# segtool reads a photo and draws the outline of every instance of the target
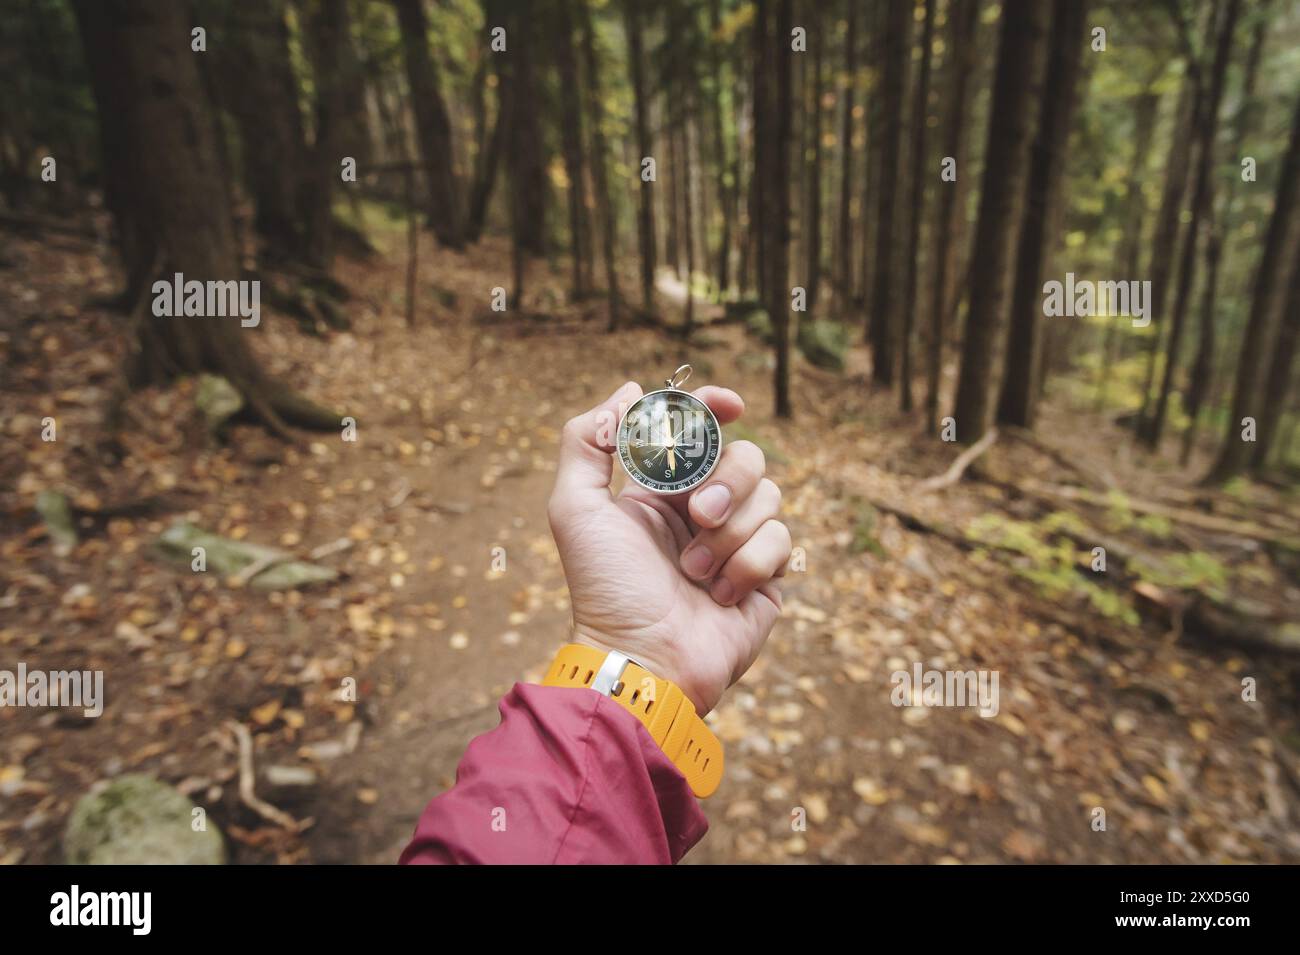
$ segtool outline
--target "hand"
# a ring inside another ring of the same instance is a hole
[[[674,496],[657,495],[632,482],[616,497],[609,492],[617,427],[623,409],[643,394],[639,386],[629,381],[597,407],[565,423],[556,482],[547,510],[570,590],[576,642],[626,654],[656,675],[679,685],[702,715],[714,707],[725,690],[751,666],[781,612],[780,582],[791,551],[790,531],[778,520],[781,492],[764,474],[765,456],[751,441],[727,443],[712,474],[697,490]],[[710,385],[693,392],[725,424],[738,419],[744,408],[737,393]]]

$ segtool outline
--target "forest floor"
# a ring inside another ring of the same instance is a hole
[[[748,410],[732,434],[763,446],[806,568],[787,577],[786,610],[759,662],[709,718],[729,761],[723,788],[703,805],[712,827],[689,862],[1300,862],[1300,781],[1296,768],[1297,669],[1293,657],[1195,638],[1156,612],[1133,623],[1098,615],[1087,592],[1037,579],[1028,558],[924,530],[925,521],[963,529],[982,519],[1041,521],[1041,508],[1015,485],[1082,486],[1072,462],[1136,498],[1195,501],[1191,470],[1126,452],[1132,441],[1109,422],[1049,402],[1035,440],[1001,439],[960,484],[924,493],[918,483],[945,470],[960,449],[923,435],[889,395],[870,393],[859,348],[843,376],[796,363],[792,422],[771,415],[769,350],[735,324],[702,328],[689,347],[651,327],[606,334],[603,301],[564,305],[565,270],[534,263],[528,317],[488,310],[490,288],[509,285],[508,247],[490,239],[466,254],[425,254],[416,327],[404,326],[402,255],[339,263],[337,273],[353,291],[350,331],[311,339],[280,315],[264,315],[256,347],[272,370],[359,423],[356,443],[316,434],[295,448],[242,425],[222,444],[205,436],[187,384],[132,397],[120,462],[105,457],[100,419],[120,366],[123,319],[86,302],[118,282],[91,243],[11,241],[0,287],[5,410],[0,441],[0,667],[104,669],[108,704],[99,720],[59,711],[0,708],[0,862],[57,863],[70,806],[97,779],[135,770],[176,783],[222,827],[235,862],[393,862],[427,801],[450,784],[467,741],[497,724],[496,700],[517,679],[535,679],[567,633],[568,596],[545,516],[561,424],[631,378],[652,386],[683,360],[695,365],[693,382],[729,385],[747,398]],[[303,553],[344,540],[323,562],[344,575],[331,586],[268,595],[158,562],[150,542],[181,516],[219,534]],[[999,712],[892,705],[890,673],[923,666],[999,672]],[[64,490],[84,517],[81,544],[57,557],[32,507],[41,489]],[[1222,543],[1217,552],[1239,580],[1297,606],[1295,578],[1279,583],[1263,548]],[[303,824],[299,831],[270,822],[240,802],[233,720],[251,729],[259,795]],[[1250,502],[1213,500],[1294,529],[1295,500],[1252,488]],[[1172,552],[1207,546],[1198,528],[1144,526],[1127,532]],[[38,440],[44,415],[58,420],[58,441]],[[1256,678],[1257,702],[1242,701],[1242,678]],[[357,703],[339,699],[346,678],[356,680]],[[493,570],[495,547],[505,548],[506,568]]]

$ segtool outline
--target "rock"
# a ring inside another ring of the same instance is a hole
[[[774,340],[772,323],[766,311],[761,309],[756,309],[746,314],[744,320],[747,331],[765,344],[772,344]]]
[[[312,787],[318,782],[318,777],[315,771],[306,767],[278,765],[269,765],[264,771],[264,776],[267,784],[274,788],[281,789],[288,789]]]
[[[204,548],[207,571],[225,577],[235,576],[255,563],[261,563],[265,568],[254,574],[248,584],[255,589],[269,590],[286,589],[333,581],[339,576],[333,569],[293,559],[289,553],[273,548],[217,536],[184,521],[174,524],[161,534],[155,543],[156,552],[166,561],[189,570],[192,566],[194,547]]]
[[[849,334],[847,328],[840,323],[822,319],[800,322],[797,346],[806,359],[816,367],[841,373],[845,368],[846,358],[849,347]]]
[[[35,507],[45,523],[57,556],[66,556],[79,544],[71,508],[65,495],[55,491],[45,490],[38,495]]]
[[[208,430],[213,433],[218,432],[229,418],[238,413],[244,406],[243,395],[224,377],[207,374],[198,377],[195,395],[195,404],[202,413]]]
[[[195,831],[192,826],[194,804],[174,788],[148,775],[130,774],[96,784],[73,808],[64,839],[65,862],[71,864],[225,864],[225,848],[220,832],[209,818],[204,831]]]

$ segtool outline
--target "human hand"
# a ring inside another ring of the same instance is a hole
[[[658,495],[631,482],[615,497],[610,490],[616,434],[622,411],[643,394],[639,385],[630,381],[595,408],[568,421],[563,430],[556,483],[547,511],[570,589],[576,642],[623,653],[659,676],[680,686],[702,716],[716,705],[723,692],[753,664],[781,609],[780,581],[791,551],[791,533],[778,519],[781,495],[775,483],[764,477],[765,455],[750,441],[727,443],[712,474],[698,489],[675,496]],[[737,419],[744,410],[743,400],[729,389],[707,386],[694,391],[723,425]]]

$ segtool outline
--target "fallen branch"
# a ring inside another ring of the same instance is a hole
[[[253,760],[253,744],[251,734],[247,727],[233,720],[226,722],[225,726],[235,736],[239,751],[239,792],[241,801],[261,817],[281,827],[294,832],[302,832],[314,824],[314,819],[310,818],[298,821],[283,811],[259,798],[255,792],[255,774]]]
[[[958,482],[968,467],[992,446],[998,436],[998,430],[991,427],[978,442],[962,452],[944,474],[925,480],[919,484],[917,490],[924,493],[944,489]]]
[[[1086,528],[1078,532],[1057,529],[1054,533],[1073,541],[1085,555],[1098,545],[1106,549],[1108,572],[1097,576],[1099,582],[1103,581],[1129,590],[1148,606],[1157,608],[1181,629],[1224,643],[1288,654],[1300,653],[1300,625],[1279,615],[1275,608],[1218,598],[1198,588],[1180,589],[1158,586],[1143,579],[1139,565],[1159,569],[1162,565],[1160,558],[1133,547],[1113,537]],[[876,499],[867,499],[880,512],[893,514],[906,529],[939,537],[963,550],[986,549],[1020,555],[1016,549],[969,538],[958,528],[923,518],[911,511]]]
[[[1135,498],[1124,495],[1121,501],[1129,510],[1163,517],[1176,522],[1208,531],[1249,538],[1280,545],[1293,550],[1300,549],[1300,541],[1294,536],[1262,526],[1256,523],[1212,515]],[[1120,498],[1113,498],[1081,488],[1046,484],[1027,477],[1022,480],[1025,489],[1049,498],[1083,503],[1098,507],[1110,507],[1120,502]]]

